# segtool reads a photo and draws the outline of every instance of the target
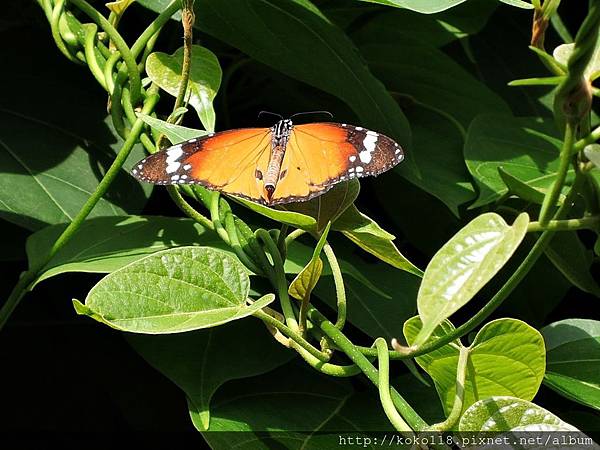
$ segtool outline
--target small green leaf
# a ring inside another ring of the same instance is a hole
[[[547,369],[544,381],[545,384],[565,397],[600,411],[600,380],[598,376],[600,372],[600,321],[585,319],[568,319],[553,323],[545,327],[541,331],[546,342],[547,354]]]
[[[463,432],[476,432],[521,431],[577,431],[577,429],[543,408],[531,402],[509,396],[496,396],[476,402],[464,413],[459,424],[459,430]],[[532,446],[509,447],[512,448],[541,448],[539,444]],[[551,442],[552,448],[563,448],[554,446],[560,442]],[[559,435],[554,439],[560,439]]]
[[[516,196],[528,202],[542,205],[545,196],[545,192],[538,188],[533,187],[508,173],[502,167],[498,167],[498,173],[511,194]]]
[[[555,266],[571,283],[583,291],[594,295],[600,298],[600,287],[590,271],[590,267],[593,261],[593,256],[592,251],[587,250],[577,236],[576,232],[561,232],[556,235],[545,249],[545,253]]]
[[[375,3],[390,6],[409,9],[416,12],[424,14],[431,14],[441,12],[456,6],[466,1],[467,0],[360,0],[369,3]]]
[[[529,220],[527,213],[521,213],[510,227],[500,216],[494,213],[486,213],[475,218],[448,241],[433,257],[425,271],[417,299],[418,311],[424,326],[415,341],[416,346],[422,345],[429,337],[436,327],[469,301],[502,267],[516,250],[526,233]]]
[[[206,130],[213,131],[215,124],[215,113],[212,103],[220,86],[222,74],[218,59],[209,49],[193,44],[192,49],[190,77],[185,98],[196,111]],[[173,55],[157,52],[150,54],[146,62],[146,71],[154,83],[173,96],[177,96],[181,79],[183,56],[183,48],[179,48]]]
[[[590,144],[585,147],[583,151],[585,155],[596,167],[600,168],[600,144]]]
[[[478,332],[469,348],[463,407],[463,411],[479,400],[487,397],[499,395],[509,395],[529,400],[534,398],[543,379],[545,366],[545,351],[543,339],[539,332],[524,322],[513,319],[500,319],[488,323]],[[460,342],[457,340],[430,353],[416,358],[417,363],[432,377],[446,413],[450,412],[455,400],[456,381]],[[404,334],[408,344],[412,346],[421,328],[421,321],[417,315],[404,324]],[[434,330],[433,336],[439,338],[453,331],[454,327],[447,319]]]
[[[406,258],[399,251],[392,241],[396,237],[381,228],[378,224],[368,217],[360,212],[353,204],[334,222],[333,229],[340,231],[349,239],[364,250],[394,267],[411,273],[417,276],[422,276],[422,271],[415,266]]]
[[[186,333],[157,336],[151,336],[136,334],[126,334],[127,340],[144,359],[182,389],[198,414],[198,419],[195,423],[203,430],[208,429],[210,417],[210,402],[214,394],[222,385],[231,380],[249,377],[268,372],[291,359],[294,353],[275,342],[259,321],[247,319],[232,322],[220,327]]]
[[[44,266],[43,271],[36,281],[36,284],[46,279],[63,273],[74,272],[110,273],[126,265],[158,251],[173,247],[196,244],[224,249],[229,249],[214,232],[207,230],[190,219],[154,216],[121,216],[94,218],[86,220],[71,240]],[[56,225],[39,230],[28,238],[26,249],[30,267],[35,267],[47,254],[58,237],[65,229],[67,225]]]
[[[137,116],[154,129],[166,136],[172,144],[175,144],[202,136],[207,135],[209,131],[193,129],[169,123],[161,120],[141,113],[137,113]]]
[[[347,182],[343,182],[336,185],[328,192],[307,202],[302,202],[286,204],[278,206],[277,209],[299,213],[309,216],[315,219],[316,223],[316,227],[314,231],[320,234],[328,224],[330,222],[334,222],[356,199],[360,190],[360,183],[356,178]]]
[[[314,250],[312,257],[308,263],[290,284],[288,291],[291,296],[299,300],[304,301],[308,299],[320,278],[323,270],[323,263],[320,257],[321,252],[326,242],[327,236],[332,222],[329,222],[322,234]]]
[[[511,6],[517,7],[523,9],[532,9],[534,8],[532,4],[522,0],[498,0],[501,2]]]
[[[266,206],[238,197],[230,197],[235,201],[245,206],[249,209],[262,215],[278,222],[296,227],[308,231],[312,231],[316,230],[316,220],[312,217],[300,213],[276,209]]]
[[[584,77],[591,82],[600,76],[600,39],[598,37],[593,54],[584,71]],[[568,44],[563,44],[556,47],[553,52],[554,58],[560,63],[566,66],[570,57],[573,53],[575,43],[570,43]]]
[[[483,115],[475,118],[469,127],[464,149],[466,163],[480,190],[479,198],[470,208],[478,207],[496,201],[508,191],[499,173],[499,168],[531,187],[545,189],[551,186],[558,171],[561,141],[552,135],[557,134],[554,124],[549,121],[542,121],[537,118],[516,118],[508,116]],[[572,169],[568,173],[571,177],[574,173]]]
[[[112,12],[118,15],[122,15],[125,10],[133,3],[136,1],[134,0],[115,0],[117,1],[106,2],[106,7]]]
[[[83,305],[75,300],[76,310],[112,327],[120,330],[148,334],[174,333],[212,327],[251,315],[255,311],[264,307],[274,300],[274,295],[268,294],[250,305],[246,304],[250,286],[248,272],[237,259],[222,251],[206,247],[180,247],[159,252],[134,262],[108,275],[92,288]]]

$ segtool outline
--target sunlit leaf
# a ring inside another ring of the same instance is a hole
[[[198,130],[185,127],[179,125],[171,124],[165,121],[141,113],[137,113],[138,117],[154,129],[166,136],[172,144],[175,144],[192,139],[206,135],[209,131],[202,130]]]

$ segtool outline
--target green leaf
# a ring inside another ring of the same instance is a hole
[[[361,248],[381,260],[399,269],[404,270],[418,276],[422,276],[422,271],[412,264],[409,260],[404,257],[392,242],[395,237],[381,228],[378,224],[368,217],[360,212],[353,204],[334,222],[333,229],[341,232],[349,239]]]
[[[230,197],[235,201],[245,206],[249,209],[262,215],[278,222],[296,227],[308,231],[312,231],[316,230],[316,220],[312,217],[296,212],[281,210],[258,204],[239,197]]]
[[[362,392],[355,392],[348,381],[322,375],[302,364],[292,362],[270,373],[250,379],[230,382],[215,395],[209,432],[202,434],[213,449],[237,448],[244,450],[272,448],[291,449],[299,448],[328,450],[340,447],[339,431],[349,429],[361,435],[376,430],[393,430],[379,404],[377,393],[372,389]],[[194,411],[190,411],[194,425],[198,425]]]
[[[584,149],[584,153],[587,158],[597,167],[600,167],[600,144],[589,144],[591,145],[587,145]]]
[[[123,216],[119,217],[105,217],[86,220],[79,230],[67,244],[44,266],[43,271],[36,281],[36,284],[46,279],[63,273],[72,272],[110,273],[155,252],[173,247],[195,244],[214,247],[228,248],[214,232],[207,230],[190,219],[154,216]],[[27,254],[30,267],[35,267],[47,254],[58,237],[65,229],[66,225],[55,225],[41,230],[31,235],[27,241]]]
[[[522,0],[498,0],[501,2],[505,4],[523,9],[532,9],[534,8],[532,4]]]
[[[106,2],[106,7],[112,12],[118,15],[122,15],[127,8],[133,3],[136,1],[134,0],[115,0],[117,1]]]
[[[343,182],[336,185],[328,192],[318,197],[307,202],[292,203],[279,206],[278,209],[300,213],[315,219],[315,227],[314,231],[321,234],[328,224],[328,223],[333,222],[349,208],[357,198],[360,190],[360,183],[356,178],[347,182]]]
[[[274,295],[269,294],[247,306],[247,301],[250,285],[247,271],[238,260],[222,251],[206,247],[181,247],[155,253],[132,263],[108,275],[92,288],[83,304],[74,299],[75,307],[78,313],[87,315],[114,328],[125,331],[151,334],[174,333],[212,327],[251,315],[255,311],[264,307],[274,300]]]
[[[294,354],[277,343],[258,321],[248,319],[236,321],[220,327],[186,333],[160,336],[150,336],[130,334],[126,336],[127,340],[144,359],[182,389],[198,414],[197,424],[204,430],[209,427],[211,398],[222,385],[231,380],[249,377],[268,372],[288,361]]]
[[[591,265],[593,261],[593,252],[587,250],[579,239],[576,232],[562,232],[556,234],[544,251],[548,257],[556,267],[571,283],[583,291],[594,295],[600,298],[600,287],[590,271]]]
[[[585,319],[568,319],[553,323],[545,327],[541,331],[545,339],[547,352],[547,370],[544,381],[545,384],[565,397],[600,411],[600,381],[598,377],[600,370],[600,321]]]
[[[471,0],[453,8],[436,14],[426,15],[407,9],[388,10],[383,14],[374,15],[358,30],[352,33],[353,40],[361,44],[370,43],[392,43],[396,45],[402,45],[407,38],[414,41],[425,42],[430,46],[439,48],[458,39],[462,39],[479,32],[485,25],[489,17],[498,5],[490,0]],[[362,11],[366,9],[363,4]]]
[[[116,140],[108,121],[99,126],[107,134],[105,142],[78,136],[86,130],[64,129],[32,116],[26,116],[2,109],[0,115],[0,165],[4,174],[0,178],[0,217],[31,230],[36,230],[50,224],[64,223],[72,220],[97,187],[100,180],[114,159],[116,149],[123,141],[119,139],[112,149],[108,142]],[[145,203],[152,187],[139,185],[123,169],[107,194],[91,212],[90,217],[120,215],[139,211]],[[132,151],[128,164],[143,157],[142,149],[138,146]]]
[[[506,116],[496,116],[484,115],[476,118],[469,127],[464,149],[465,159],[469,170],[479,186],[480,194],[478,199],[470,208],[475,208],[495,201],[508,191],[498,171],[499,167],[510,175],[534,188],[545,189],[551,185],[558,170],[561,141],[551,135],[556,134],[553,123],[534,118],[517,118]],[[569,170],[570,176],[575,172]]]
[[[218,59],[209,49],[196,45],[192,46],[190,75],[185,98],[196,111],[206,130],[214,132],[215,120],[215,114],[213,106],[213,101],[220,86],[222,74]],[[149,55],[146,61],[146,72],[153,82],[170,94],[177,97],[181,80],[183,57],[183,46],[172,55],[156,52]]]
[[[478,332],[473,342],[468,348],[469,353],[466,373],[463,411],[479,400],[490,396],[509,395],[529,400],[535,396],[543,379],[545,366],[545,351],[543,339],[539,332],[522,321],[511,319],[499,319],[488,323]],[[455,400],[457,369],[460,342],[457,340],[425,355],[416,358],[417,363],[432,377],[446,413],[450,412]],[[404,325],[404,334],[409,345],[413,345],[421,329],[420,317],[413,317]],[[449,321],[443,321],[433,334],[437,339],[455,330]]]
[[[471,406],[463,415],[459,424],[459,430],[463,432],[472,432],[483,431],[487,432],[510,431],[577,431],[577,429],[543,408],[531,402],[509,396],[497,396],[481,400]],[[519,446],[518,448],[542,448],[538,445]],[[551,445],[561,444],[553,441]],[[560,439],[560,435],[553,438]]]
[[[407,97],[411,100],[443,115],[458,123],[462,132],[467,128],[475,116],[486,113],[510,114],[509,106],[495,93],[469,73],[460,65],[440,50],[411,38],[404,38],[401,42],[369,44],[359,47],[372,71],[397,98]],[[447,83],[450,78],[453,83]]]
[[[475,218],[448,241],[434,256],[425,270],[417,300],[419,315],[424,325],[415,341],[415,345],[420,346],[426,341],[437,326],[468,302],[504,265],[515,251],[526,234],[529,219],[526,213],[521,213],[510,227],[500,216],[494,213],[485,213]]]
[[[166,136],[172,144],[175,144],[192,139],[206,135],[209,131],[193,129],[169,123],[161,120],[141,113],[137,113],[137,116],[154,129]]]
[[[507,172],[501,167],[498,167],[498,172],[502,180],[508,189],[509,193],[516,196],[525,201],[541,205],[545,196],[545,191],[535,188],[513,176]]]
[[[584,77],[591,82],[600,76],[600,38],[597,38],[593,54],[584,71]],[[566,66],[570,57],[573,53],[575,43],[570,43],[568,44],[563,44],[556,47],[553,52],[554,58],[560,63]]]
[[[331,223],[329,222],[318,241],[311,258],[307,265],[302,269],[290,284],[288,291],[291,296],[299,300],[303,301],[308,299],[320,278],[323,270],[323,263],[320,257],[321,252],[326,242]]]
[[[368,70],[352,41],[337,27],[333,24],[309,0],[233,0],[226,2],[207,0],[196,0],[194,4],[196,15],[195,27],[240,50],[259,62],[267,65],[291,77],[313,86],[339,98],[352,108],[359,120],[361,126],[387,134],[409,151],[411,138],[409,125],[401,110],[379,81]],[[164,3],[148,0],[138,0],[144,5],[155,10],[164,10]],[[412,154],[408,151],[405,166],[412,166]]]
[[[374,3],[401,8],[404,8],[424,14],[431,14],[440,12],[454,7],[466,1],[467,0],[360,0],[369,3]]]

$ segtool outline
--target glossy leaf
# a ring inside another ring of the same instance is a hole
[[[333,229],[340,231],[349,239],[361,248],[381,260],[399,269],[404,270],[418,276],[422,276],[422,271],[412,264],[409,260],[404,257],[392,242],[396,238],[381,228],[377,223],[362,213],[353,205],[346,210],[333,224]]]
[[[106,7],[115,14],[122,15],[127,8],[133,3],[136,1],[134,0],[117,0],[115,1],[107,2]]]
[[[196,15],[195,27],[208,34],[242,51],[258,62],[265,64],[289,76],[336,96],[350,106],[359,119],[361,126],[381,132],[391,137],[408,149],[411,141],[409,125],[400,108],[378,80],[369,72],[352,41],[337,27],[326,18],[313,3],[307,0],[234,0],[226,2],[215,2],[211,0],[196,0],[194,4]],[[166,3],[149,0],[137,0],[143,5],[156,10],[163,10]],[[407,152],[407,160],[404,165],[413,166],[411,153]]]
[[[600,380],[597,375],[600,371],[600,321],[585,319],[567,319],[547,325],[541,331],[546,342],[547,356],[547,370],[544,381],[545,384],[565,397],[600,411]]]
[[[508,226],[500,216],[494,213],[486,213],[475,218],[447,242],[434,256],[427,267],[422,281],[417,300],[419,315],[423,323],[423,328],[413,343],[418,346],[425,342],[436,327],[469,301],[502,267],[516,250],[526,233],[529,220],[527,214],[523,213],[517,217],[512,226]]]
[[[330,224],[329,222],[316,245],[311,258],[307,265],[302,269],[290,284],[288,291],[291,296],[299,300],[307,300],[310,296],[321,276],[323,269],[323,263],[320,257],[321,252],[326,242],[328,233],[330,228]]]
[[[532,4],[527,2],[523,0],[499,0],[499,1],[508,5],[523,9],[532,9],[534,8]]]
[[[143,121],[154,129],[166,136],[172,144],[175,144],[202,136],[203,136],[209,133],[204,130],[197,130],[169,123],[153,117],[138,112],[137,116],[143,120]]]
[[[220,86],[222,74],[218,59],[210,50],[194,44],[192,47],[190,77],[185,98],[196,111],[206,130],[214,132],[215,122],[215,113],[212,103]],[[183,48],[181,47],[173,55],[157,52],[150,54],[146,61],[146,71],[151,80],[167,92],[176,97],[178,93],[181,80],[183,57]]]
[[[296,212],[281,210],[258,204],[239,197],[232,197],[233,200],[245,206],[249,209],[271,219],[281,223],[290,225],[304,230],[311,231],[316,230],[317,221],[312,217]]]
[[[195,423],[203,430],[208,429],[210,418],[210,402],[214,394],[222,385],[231,380],[249,377],[270,371],[292,358],[294,353],[275,342],[261,323],[257,320],[247,319],[238,321],[219,327],[187,333],[161,336],[148,336],[132,334],[127,334],[127,340],[144,359],[182,389],[197,412],[199,418]]]
[[[78,231],[44,268],[36,283],[57,275],[68,272],[110,273],[155,252],[173,247],[195,244],[228,249],[218,236],[190,219],[154,216],[122,216],[97,218],[86,220]],[[43,259],[66,226],[56,225],[41,230],[30,236],[27,242],[27,254],[30,267],[35,266]]]
[[[221,449],[234,447],[243,450],[270,448],[298,448],[327,450],[339,448],[339,430],[351,430],[360,434],[375,430],[384,431],[392,429],[380,406],[376,391],[370,389],[364,392],[355,392],[348,381],[325,376],[303,365],[292,362],[268,374],[252,378],[229,383],[220,390],[214,398],[212,416],[209,432],[202,434],[212,448]],[[190,410],[191,417],[197,427],[196,414]]]
[[[545,197],[545,191],[534,187],[520,180],[504,170],[502,167],[498,167],[498,172],[502,180],[508,189],[509,193],[516,196],[525,201],[541,205]]]
[[[465,432],[482,431],[487,432],[510,431],[577,431],[577,429],[543,408],[531,402],[509,396],[496,396],[479,401],[470,407],[463,415],[459,424],[459,430]],[[528,446],[524,448],[542,448],[534,443],[533,447]]]
[[[583,291],[594,295],[600,298],[600,287],[590,271],[593,260],[592,251],[588,251],[584,246],[575,232],[561,232],[554,236],[552,240],[545,250],[545,253],[555,266],[571,283]]]
[[[499,319],[488,323],[478,332],[469,348],[469,352],[465,382],[465,390],[463,411],[479,400],[492,396],[509,395],[531,401],[536,394],[543,379],[545,366],[545,351],[543,339],[539,332],[522,321],[511,319]],[[417,362],[433,379],[446,414],[450,412],[454,402],[460,341],[455,341],[430,353],[416,358]],[[419,317],[413,317],[404,325],[404,334],[409,346],[413,344],[422,327]],[[432,335],[438,339],[455,329],[449,321],[443,321]]]
[[[499,167],[510,175],[536,189],[547,189],[552,183],[558,170],[561,141],[553,136],[555,132],[553,123],[543,122],[533,118],[515,118],[507,116],[477,116],[469,128],[464,150],[466,163],[480,190],[479,198],[470,208],[475,208],[497,200],[508,191],[498,171]]]
[[[174,333],[212,327],[245,317],[274,301],[274,295],[270,294],[246,306],[250,285],[247,271],[238,260],[224,252],[207,247],[181,247],[155,253],[128,265],[108,275],[92,288],[83,304],[75,299],[74,304],[78,313],[87,315],[114,328],[125,331],[151,334]]]
[[[3,109],[0,113],[0,163],[3,173],[0,179],[0,217],[31,230],[36,230],[48,225],[70,222],[95,190],[115,156],[114,151],[123,140],[118,140],[112,147],[108,144],[116,139],[107,121],[99,126],[107,134],[105,142],[78,136],[85,130],[64,129],[35,117],[12,113]],[[123,170],[105,197],[101,199],[91,213],[90,217],[123,215],[141,210],[151,192],[152,186],[141,186]],[[138,146],[132,151],[127,167],[143,157],[142,149]]]

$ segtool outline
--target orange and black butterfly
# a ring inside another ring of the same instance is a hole
[[[379,174],[391,168],[404,159],[403,149],[391,139],[381,134],[356,126],[334,123],[312,123],[294,126],[291,119],[282,119],[270,128],[254,128],[236,129],[210,134],[178,144],[149,156],[138,163],[131,173],[137,178],[150,183],[165,185],[184,184],[199,184],[207,188],[247,199],[265,205],[272,205],[309,200],[326,192],[336,184],[353,178]]]

